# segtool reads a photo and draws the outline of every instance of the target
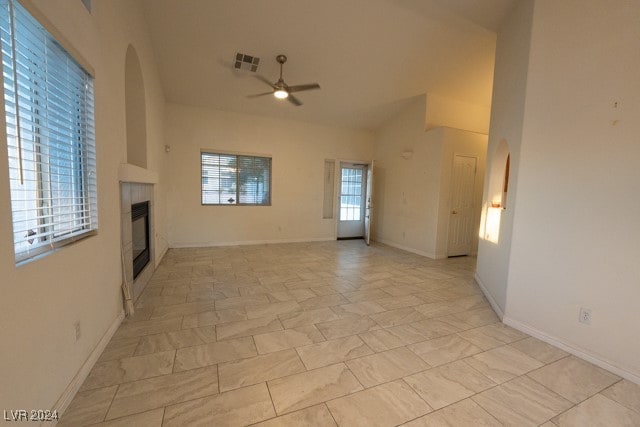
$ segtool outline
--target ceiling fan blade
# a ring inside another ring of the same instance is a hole
[[[289,93],[304,91],[319,89],[320,89],[320,85],[316,83],[312,83],[310,84],[305,84],[301,85],[289,86],[288,89]]]
[[[290,94],[289,95],[287,98],[287,100],[296,106],[300,106],[304,104],[299,100],[299,99],[294,96]]]
[[[263,82],[269,86],[273,88],[275,88],[274,84],[268,80],[268,79],[263,76],[255,74],[254,77]]]
[[[271,92],[267,92],[258,94],[248,95],[247,98],[253,98],[260,97],[268,95],[272,95],[273,93],[273,91],[269,91]]]

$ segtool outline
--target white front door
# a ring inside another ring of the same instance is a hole
[[[460,155],[455,155],[453,163],[451,186],[451,209],[450,214],[447,256],[454,256],[469,255],[471,251],[472,242],[474,230],[474,221],[473,202],[477,158],[473,157]]]
[[[341,163],[339,207],[338,230],[337,238],[360,238],[365,236],[365,225],[364,221],[365,215],[366,171],[366,165],[357,164]]]

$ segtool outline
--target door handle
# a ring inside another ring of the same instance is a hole
[[[452,210],[451,214],[452,213],[453,214],[457,214],[458,213],[457,210]]]

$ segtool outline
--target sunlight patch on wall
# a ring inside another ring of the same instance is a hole
[[[488,207],[486,210],[486,221],[484,224],[484,228],[483,233],[480,237],[490,242],[497,244],[499,240],[500,227],[502,208],[498,207]]]

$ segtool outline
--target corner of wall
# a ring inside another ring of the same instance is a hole
[[[484,187],[482,202],[482,221],[486,221],[488,206],[490,175],[496,150],[501,140],[507,140],[512,154],[511,158],[509,188],[509,208],[501,213],[499,226],[499,241],[495,243],[480,239],[478,245],[478,252],[476,277],[483,286],[485,292],[502,312],[506,312],[511,248],[511,239],[516,201],[519,152],[522,138],[531,40],[534,2],[530,0],[524,0],[517,3],[503,22],[498,34],[492,103]]]

